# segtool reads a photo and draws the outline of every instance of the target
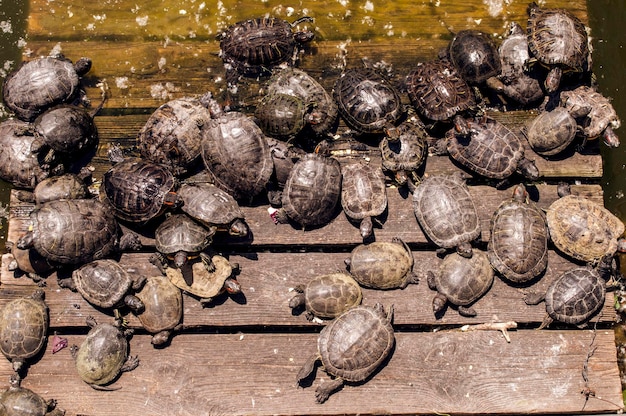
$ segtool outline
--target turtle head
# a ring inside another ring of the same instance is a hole
[[[444,309],[447,303],[447,299],[444,294],[438,293],[433,299],[432,303],[433,311],[434,315],[439,315]]]
[[[524,185],[520,183],[520,184],[516,185],[513,192],[513,200],[520,202],[526,202],[528,199],[528,193]]]
[[[237,219],[230,225],[229,232],[230,235],[235,236],[244,237],[248,235],[250,230],[249,229],[248,225],[243,220],[239,219]]]
[[[535,164],[532,160],[526,158],[522,158],[519,163],[518,168],[519,172],[525,177],[531,180],[537,180],[540,176],[539,170]]]
[[[373,225],[371,217],[367,217],[363,218],[360,224],[360,233],[363,239],[368,239],[366,238],[372,237],[371,236],[373,232]]]
[[[224,290],[229,294],[236,294],[241,293],[241,286],[237,280],[233,278],[228,278],[224,283]]]
[[[75,63],[74,68],[76,72],[79,76],[82,76],[89,72],[92,66],[92,61],[90,58],[82,57]]]
[[[174,265],[178,268],[182,268],[187,262],[188,254],[187,252],[181,250],[181,251],[176,252],[173,258]]]

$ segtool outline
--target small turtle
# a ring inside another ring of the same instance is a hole
[[[373,236],[373,224],[372,219],[384,213],[387,208],[387,197],[385,181],[385,177],[381,167],[371,164],[363,162],[344,164],[341,168],[342,177],[341,196],[341,203],[344,212],[349,219],[355,221],[359,224],[360,233],[363,239],[367,239]]]
[[[336,159],[315,153],[311,153],[304,156],[295,163],[291,171],[282,194],[282,210],[278,210],[277,217],[279,222],[294,221],[304,229],[327,224],[336,214],[336,207],[340,204],[341,190],[341,168],[339,163]]]
[[[86,180],[92,173],[86,169],[81,174],[67,173],[61,175],[48,177],[37,184],[32,192],[22,190],[18,190],[16,194],[17,198],[21,201],[34,203],[38,205],[54,200],[65,199],[86,199],[92,196],[86,183]]]
[[[414,259],[411,251],[404,241],[395,236],[391,242],[374,242],[367,244],[360,244],[353,249],[349,258],[345,260],[347,268],[356,281],[363,286],[376,289],[403,289],[410,284],[417,284],[419,280],[418,276],[413,271]]]
[[[73,345],[70,350],[75,360],[77,371],[82,380],[96,390],[111,390],[112,388],[106,386],[111,383],[123,372],[131,371],[139,365],[139,357],[127,355],[129,351],[128,338],[134,332],[130,329],[124,329],[120,319],[116,319],[113,324],[103,323],[97,324],[96,320],[90,316],[85,320],[90,329],[80,347]]]
[[[232,236],[244,237],[248,236],[250,231],[248,226],[245,221],[244,214],[236,200],[229,194],[211,183],[196,183],[190,182],[182,184],[178,192],[183,202],[181,209],[188,215],[208,228],[217,231],[225,231]]]
[[[128,249],[137,250],[142,246],[137,235],[133,233],[121,233],[120,227],[112,213],[101,203],[94,199],[69,199],[45,202],[34,209],[30,215],[29,231],[17,240],[16,246],[20,249],[27,249],[33,247],[40,254],[51,261],[63,264],[81,264],[106,257],[114,252]]]
[[[194,168],[201,158],[201,139],[203,130],[211,118],[211,110],[216,104],[210,92],[199,96],[177,98],[162,105],[153,112],[139,132],[137,138],[137,147],[142,157],[153,162],[166,166],[177,176],[185,174]]]
[[[432,301],[434,314],[438,319],[444,312],[448,303],[458,306],[459,315],[471,317],[478,313],[470,306],[490,290],[494,279],[494,273],[487,257],[483,252],[475,251],[471,258],[467,258],[455,253],[449,254],[441,263],[438,272],[427,271],[427,276],[429,288],[438,292]]]
[[[223,293],[227,293],[231,295],[236,295],[241,293],[241,286],[234,276],[239,272],[239,264],[231,263],[225,258],[218,255],[210,256],[202,251],[198,258],[190,261],[185,267],[178,269],[167,267],[164,270],[165,274],[173,284],[185,292],[199,298],[200,303],[204,306],[210,305],[216,297]]]
[[[144,285],[146,278],[133,272],[128,271],[121,266],[118,261],[110,259],[102,259],[90,262],[73,271],[71,277],[58,280],[59,286],[80,293],[85,300],[98,308],[110,309],[125,305],[135,312],[141,311],[145,306],[139,298],[131,293],[138,290]]]
[[[42,350],[47,338],[47,331],[49,327],[49,315],[48,308],[44,300],[45,292],[41,289],[37,289],[29,296],[12,300],[5,305],[0,312],[0,350],[6,358],[11,361],[13,370],[18,374],[25,368],[27,360],[35,356]]]
[[[491,37],[482,32],[470,29],[460,31],[454,35],[448,46],[447,57],[458,71],[461,76],[471,85],[479,85],[484,83],[490,78],[500,75],[501,71],[501,60],[497,49]]]
[[[391,353],[395,343],[395,336],[391,322],[393,318],[393,305],[386,314],[383,306],[378,302],[374,307],[366,306],[357,306],[347,310],[324,327],[320,333],[317,344],[317,350],[306,362],[297,374],[297,380],[299,384],[313,373],[318,359],[322,364],[324,369],[333,379],[318,386],[315,393],[317,402],[322,403],[326,401],[330,395],[341,388],[345,382],[362,382],[369,378],[383,363]]]
[[[33,248],[25,249],[20,249],[13,245],[10,250],[12,259],[7,266],[8,270],[14,272],[14,276],[17,277],[21,274],[25,274],[36,283],[41,286],[45,285],[45,278],[55,269],[56,265],[40,254]]]
[[[501,62],[501,73],[488,79],[486,83],[488,87],[503,94],[508,98],[523,106],[527,106],[540,102],[544,96],[544,92],[540,80],[540,75],[536,67],[529,68],[527,63],[530,58],[527,35],[523,28],[516,22],[511,22],[508,32],[499,47],[498,52]]]
[[[266,189],[273,171],[273,163],[268,144],[261,130],[251,117],[239,112],[225,112],[210,121],[203,132],[202,143],[202,155],[206,168],[213,177],[215,184],[232,195],[238,201],[249,201]]]
[[[471,171],[488,178],[499,179],[506,179],[516,172],[531,180],[537,180],[540,175],[539,171],[533,161],[525,157],[522,139],[503,123],[491,118],[485,117],[477,120],[467,120],[469,134],[465,135],[452,128],[446,134],[446,148],[450,157],[467,168]]]
[[[419,173],[426,161],[428,153],[428,140],[430,137],[422,124],[413,119],[409,119],[397,127],[398,140],[390,140],[386,137],[382,138],[379,144],[382,158],[382,166],[383,170],[391,173],[396,183],[401,186],[406,184],[412,192],[416,186],[421,181]]]
[[[534,305],[544,300],[547,313],[539,329],[546,327],[555,320],[564,323],[576,325],[582,325],[601,309],[605,303],[606,289],[605,283],[596,270],[588,267],[578,267],[563,273],[549,286],[545,294],[527,294],[524,299],[527,304]]]
[[[460,174],[460,173],[449,175],[433,175],[425,179],[417,186],[413,195],[413,206],[415,215],[426,236],[432,240],[436,245],[444,249],[455,248],[459,254],[468,257],[472,257],[472,248],[470,243],[479,237],[481,232],[479,217],[468,188]]]
[[[573,142],[579,129],[576,119],[568,110],[563,107],[556,107],[549,111],[545,111],[528,121],[522,129],[522,132],[533,150],[544,157],[557,155],[562,152]]]
[[[589,54],[588,37],[584,24],[576,16],[564,9],[542,9],[533,1],[528,8],[528,20],[527,27],[528,45],[532,56],[540,63],[550,69],[544,83],[545,88],[548,93],[553,93],[559,88],[563,72],[569,71],[576,72],[582,72],[587,70]]]
[[[21,120],[32,121],[42,112],[58,104],[66,103],[76,98],[80,90],[80,78],[91,70],[91,60],[87,58],[80,58],[75,64],[61,56],[56,57],[48,56],[22,63],[17,69],[7,76],[3,86],[3,99],[6,106]]]
[[[565,195],[553,202],[547,210],[546,216],[551,240],[559,251],[574,259],[594,264],[606,256],[613,256],[618,249],[619,239],[625,231],[624,223],[608,210],[601,205],[584,197],[575,195]],[[569,189],[561,191],[569,194]]]
[[[362,298],[362,292],[360,286],[353,277],[345,273],[339,272],[318,276],[308,281],[306,285],[297,285],[294,289],[297,293],[289,302],[289,308],[296,309],[304,306],[306,310],[306,317],[310,322],[314,317],[325,318],[335,318],[345,311],[353,307],[361,304]]]
[[[582,134],[585,139],[594,139],[602,135],[605,144],[610,147],[614,148],[619,146],[620,142],[614,130],[620,128],[621,122],[614,108],[608,98],[592,88],[587,86],[580,86],[573,90],[565,91],[560,92],[560,105],[563,106],[576,117],[580,117],[581,113],[587,115],[582,124]]]
[[[496,210],[491,219],[491,232],[488,244],[487,257],[494,268],[510,281],[516,283],[527,283],[535,278],[545,271],[548,263],[548,231],[545,214],[529,198],[524,184],[518,184],[514,189],[512,200],[504,201]]]
[[[104,199],[111,205],[113,213],[122,220],[134,223],[144,223],[163,214],[166,209],[177,207],[180,203],[180,199],[176,193],[178,183],[169,169],[162,165],[139,158],[127,158],[117,163],[104,174],[102,183]]]
[[[307,105],[300,97],[281,93],[271,93],[264,96],[258,104],[255,111],[255,117],[258,121],[260,127],[266,135],[283,140],[289,141],[295,138],[304,130],[307,125],[313,125],[319,122],[319,117],[312,105]]]
[[[182,327],[183,303],[181,290],[176,286],[165,276],[161,275],[148,277],[144,286],[135,295],[144,303],[144,309],[137,316],[145,330],[153,334],[151,343],[156,346],[163,345],[169,341],[173,331],[179,331]]]
[[[157,250],[160,255],[164,256],[166,260],[171,260],[177,268],[183,267],[186,263],[188,259],[196,257],[211,244],[215,230],[208,229],[197,222],[185,214],[173,214],[168,216],[157,228],[155,232],[155,245]]]
[[[335,82],[332,93],[335,101],[338,105],[339,112],[348,126],[360,133],[386,133],[396,137],[392,132],[403,114],[404,110],[399,94],[387,79],[373,69],[367,68],[354,68],[345,70]]]
[[[37,117],[33,123],[36,134],[40,137],[41,141],[56,152],[58,152],[65,158],[75,158],[78,153],[84,154],[95,149],[98,142],[98,132],[94,121],[94,117],[101,108],[102,104],[94,110],[90,111],[78,106],[70,105],[65,105],[57,106],[47,110]]]
[[[232,84],[238,74],[248,77],[255,77],[267,74],[274,67],[284,62],[294,64],[296,60],[299,46],[310,41],[314,38],[314,33],[307,30],[294,32],[293,30],[299,23],[312,22],[313,18],[306,16],[296,20],[292,23],[273,17],[263,17],[237,22],[217,36],[220,43],[220,55],[226,67],[226,80]]]
[[[10,386],[5,390],[0,392],[0,414],[8,416],[61,416],[65,415],[65,411],[56,407],[56,400],[52,399],[47,400],[43,399],[40,395],[29,389],[21,386],[21,378],[15,374],[10,377]]]

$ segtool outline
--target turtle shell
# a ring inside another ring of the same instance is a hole
[[[77,106],[67,105],[62,105],[50,109],[38,116],[34,123],[34,127],[42,142],[54,150],[68,155],[93,150],[97,144],[98,140],[98,133],[92,115],[83,108]]]
[[[499,179],[507,178],[517,171],[532,180],[538,179],[539,173],[534,163],[524,157],[524,146],[522,140],[508,127],[494,119],[489,118],[481,120],[467,120],[470,132],[467,136],[452,128],[446,134],[447,149],[449,156],[470,170],[488,178]]]
[[[172,214],[166,218],[157,228],[155,232],[155,241],[156,249],[161,253],[169,257],[181,251],[186,252],[190,256],[198,253],[205,249],[211,243],[214,232],[201,225],[185,214]]]
[[[387,197],[385,181],[385,176],[381,168],[372,164],[361,162],[346,164],[341,167],[342,176],[341,195],[341,204],[347,217],[360,223],[360,231],[363,238],[371,236],[373,231],[372,218],[381,215],[387,208]]]
[[[527,283],[545,271],[548,261],[548,232],[545,214],[529,199],[524,185],[520,184],[515,187],[512,200],[504,201],[495,211],[491,220],[491,231],[487,255],[492,266],[508,280],[517,283]]]
[[[44,301],[44,291],[39,289],[29,296],[11,300],[0,310],[0,350],[12,363],[14,371],[20,371],[26,360],[38,354],[42,349],[47,338],[47,331],[49,327],[49,319],[48,308]]]
[[[475,95],[465,80],[461,77],[456,69],[446,60],[434,60],[418,63],[408,75],[406,79],[407,92],[411,102],[419,114],[431,120],[438,121],[451,119],[453,116],[476,106]]]
[[[41,396],[29,389],[20,386],[21,379],[18,377],[12,377],[10,387],[0,393],[0,403],[4,414],[10,416],[28,415],[37,416],[60,416],[65,414],[65,410],[55,409],[56,405],[56,401],[51,399],[46,401]]]
[[[88,302],[102,308],[112,308],[120,304],[124,296],[130,291],[133,284],[133,280],[130,275],[116,260],[108,259],[102,259],[90,262],[73,271],[72,278],[75,288]]]
[[[145,330],[155,335],[152,340],[153,344],[158,345],[162,344],[169,339],[169,333],[181,323],[183,311],[183,303],[181,290],[170,281],[166,276],[160,275],[155,275],[147,278],[146,282],[142,288],[136,295],[144,305],[143,311],[137,316]]]
[[[185,292],[204,299],[208,298],[212,298],[223,292],[225,281],[233,275],[233,267],[227,259],[219,255],[215,255],[210,258],[215,266],[214,272],[209,272],[203,262],[199,259],[193,259],[188,264],[192,267],[181,269],[168,267],[166,270],[166,275],[173,284]]]
[[[89,197],[90,193],[86,184],[78,175],[71,173],[67,173],[62,175],[49,177],[37,184],[34,189],[33,194],[36,204],[41,204],[49,201],[61,199],[85,199]]]
[[[52,106],[70,101],[78,94],[79,90],[80,77],[89,71],[92,62],[87,58],[81,58],[75,65],[65,58],[48,56],[39,58],[23,63],[6,78],[3,87],[3,99],[6,106],[21,120],[32,121],[41,113]]]
[[[466,29],[457,33],[450,42],[448,50],[448,57],[459,73],[469,84],[474,85],[482,84],[489,78],[499,75],[501,71],[501,60],[497,49],[491,37],[481,32],[471,29]]]
[[[303,158],[299,159],[294,165],[287,180],[282,196],[282,206],[288,217],[305,228],[323,225],[329,222],[335,215],[336,208],[340,201],[341,191],[341,168],[339,163],[336,159],[316,154],[306,154]]]
[[[580,196],[574,195],[567,195],[553,202],[548,209],[546,215],[550,236],[555,246],[562,252],[575,259],[587,262],[594,263],[606,256],[611,256],[617,251],[618,239],[624,233],[625,227],[623,222],[600,204]]]
[[[272,93],[264,96],[256,107],[255,116],[258,121],[260,127],[266,135],[284,140],[290,140],[299,134],[307,124],[306,118],[308,110],[303,100],[297,96],[279,93]]]
[[[545,296],[546,310],[549,316],[553,319],[565,323],[577,325],[583,323],[601,309],[605,302],[606,290],[605,283],[596,270],[586,267],[584,268],[575,268],[564,273],[549,286]]]
[[[111,205],[116,216],[126,221],[138,223],[146,222],[160,215],[170,203],[168,199],[176,189],[178,184],[170,170],[159,164],[138,158],[128,158],[116,164],[104,174],[103,179],[104,196]]]
[[[362,300],[362,292],[360,287],[353,277],[348,274],[339,272],[318,276],[312,279],[303,287],[296,287],[295,290],[299,292],[290,302],[290,307],[295,308],[304,304],[307,314],[312,320],[313,316],[323,318],[334,318],[349,309],[360,304]]]
[[[334,84],[333,96],[338,106],[339,112],[349,127],[359,132],[368,133],[382,133],[384,129],[394,125],[403,115],[403,107],[397,91],[389,82],[373,69],[367,68],[352,68],[344,71]]]
[[[427,141],[429,136],[425,129],[419,124],[409,120],[403,123],[397,127],[398,136],[396,140],[390,140],[386,137],[382,138],[379,144],[382,158],[382,166],[383,170],[393,173],[396,182],[401,185],[405,184],[410,177],[413,182],[418,182],[417,177],[417,171],[421,169],[425,162],[428,154],[428,148]]]
[[[414,192],[413,199],[414,213],[425,234],[437,245],[444,248],[452,248],[477,239],[481,234],[480,222],[474,202],[464,181],[459,175],[433,175],[423,180]]]
[[[569,111],[562,107],[556,107],[550,111],[546,111],[539,114],[527,123],[522,130],[532,149],[537,153],[543,156],[552,156],[560,153],[567,148],[576,136],[578,128],[576,120],[572,116]]]
[[[606,129],[616,129],[620,127],[621,122],[614,108],[608,98],[603,95],[592,88],[587,86],[580,86],[573,90],[565,91],[560,92],[560,103],[571,113],[577,112],[579,108],[587,107],[591,109],[586,118],[582,126],[582,132],[585,138],[593,139],[604,134],[606,144],[611,147],[615,147],[619,146],[619,140],[613,142],[606,140]]]
[[[267,187],[269,181],[273,171],[273,162],[268,144],[261,130],[252,119],[242,113],[236,112],[228,112],[210,121],[204,131],[202,141],[202,156],[207,169],[215,179],[215,184],[232,195],[235,199],[249,201]]]

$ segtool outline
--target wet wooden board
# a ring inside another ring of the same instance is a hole
[[[93,390],[79,379],[68,348],[52,355],[50,337],[45,352],[33,361],[22,384],[49,398],[55,398],[68,415],[329,414],[396,414],[437,413],[458,414],[599,413],[616,412],[623,408],[612,326],[616,319],[612,293],[607,294],[605,305],[586,329],[560,324],[536,331],[545,316],[545,305],[528,306],[522,301],[525,293],[542,291],[564,271],[579,266],[550,247],[548,270],[540,280],[523,287],[513,287],[497,276],[490,291],[474,305],[479,315],[471,318],[461,316],[455,308],[449,308],[439,320],[431,313],[433,293],[424,280],[403,290],[363,290],[365,304],[381,303],[395,309],[396,347],[387,363],[368,382],[348,385],[322,405],[315,403],[314,389],[329,378],[321,369],[305,388],[296,386],[295,376],[307,357],[315,351],[316,337],[324,321],[310,321],[287,306],[295,286],[321,274],[345,269],[344,260],[361,240],[356,226],[339,211],[329,225],[305,232],[288,224],[274,225],[263,200],[243,209],[253,237],[249,241],[218,237],[213,248],[241,266],[242,296],[219,296],[213,305],[203,308],[196,298],[184,294],[184,326],[166,348],[154,348],[136,316],[126,312],[127,325],[135,330],[130,351],[142,360],[138,368],[119,377],[110,393]],[[440,1],[408,2],[319,2],[291,7],[272,0],[255,4],[208,3],[179,0],[168,2],[102,2],[78,5],[71,1],[31,0],[26,58],[45,54],[56,48],[68,57],[91,56],[94,68],[85,79],[87,95],[97,104],[101,92],[98,82],[105,80],[109,97],[95,120],[101,141],[91,162],[96,183],[110,166],[106,152],[114,143],[131,150],[138,132],[154,109],[168,100],[210,90],[219,100],[226,94],[223,68],[215,35],[230,23],[250,17],[250,9],[292,20],[307,13],[315,18],[316,39],[300,56],[299,65],[330,89],[344,66],[358,66],[365,57],[392,70],[392,82],[401,87],[403,77],[417,61],[435,58],[457,29],[476,28],[500,37],[510,21],[525,22],[528,2]],[[561,180],[571,183],[573,192],[602,203],[602,161],[597,140],[580,153],[572,151],[558,160],[545,160],[527,148],[526,155],[535,160],[543,176],[529,187],[532,199],[544,210],[557,198],[556,186]],[[410,194],[389,184],[389,209],[374,233],[379,242],[399,236],[411,247],[418,275],[437,268],[441,261],[416,222]],[[86,316],[95,316],[100,323],[113,320],[111,312],[95,309],[78,294],[58,286],[56,272],[46,278],[46,297],[50,310],[51,330],[79,345],[87,332]],[[453,164],[448,157],[430,155],[424,171],[428,174],[461,172],[467,179],[481,219],[482,234],[474,249],[485,250],[489,235],[489,219],[499,204],[511,197],[512,188],[499,189]],[[124,229],[140,233],[145,246],[140,252],[121,254],[121,265],[147,277],[160,273],[148,260],[154,249],[153,228],[123,224]],[[0,307],[16,297],[28,295],[37,287],[31,279],[7,269],[13,255],[4,254],[0,271]],[[12,244],[27,230],[33,205],[18,201],[12,193],[7,242]],[[249,113],[263,92],[264,80],[242,80],[234,106]],[[505,111],[490,109],[487,113],[518,132],[537,112],[533,110]],[[519,328],[509,331],[510,343],[497,331],[462,332],[460,328],[493,321],[515,321]],[[371,146],[362,151],[334,154],[343,164],[362,157],[379,164],[380,154]],[[547,7],[566,7],[586,22],[586,2],[549,1]],[[0,380],[7,380],[12,368],[7,360],[0,361]],[[63,270],[57,274],[66,278],[71,271]],[[594,391],[589,397],[580,391]]]

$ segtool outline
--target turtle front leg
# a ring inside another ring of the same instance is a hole
[[[214,264],[212,259],[211,256],[203,252],[202,252],[198,255],[209,273],[211,273],[215,272],[216,268],[215,264]]]
[[[329,397],[332,394],[342,388],[344,384],[344,380],[340,378],[335,379],[330,381],[331,382],[326,382],[322,384],[317,388],[315,393],[317,402],[321,404],[325,402]]]
[[[136,368],[139,364],[140,360],[139,360],[138,356],[131,356],[129,355],[120,370],[120,372],[126,372],[131,371]]]
[[[167,275],[166,270],[168,266],[167,265],[167,260],[161,253],[157,252],[150,256],[149,261],[159,269],[164,276]]]
[[[317,353],[311,355],[304,364],[299,371],[296,378],[297,384],[300,385],[302,381],[310,376],[314,371],[319,357]]]

